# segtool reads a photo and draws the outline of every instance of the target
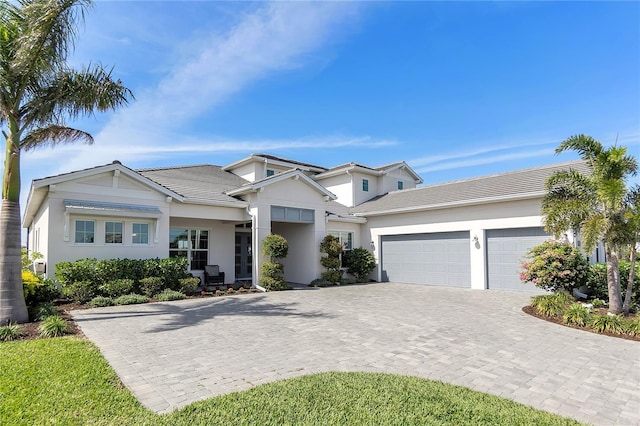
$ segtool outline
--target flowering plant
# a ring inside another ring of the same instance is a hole
[[[580,250],[567,243],[556,241],[547,241],[530,249],[525,260],[521,262],[520,280],[524,282],[531,282],[540,288],[552,291],[561,290],[570,291],[586,284],[588,273],[588,262]]]

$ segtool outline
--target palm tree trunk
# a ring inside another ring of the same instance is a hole
[[[629,313],[635,276],[636,252],[636,243],[634,242],[631,247],[630,262],[630,268],[629,275],[623,307],[624,315]]]
[[[609,298],[609,312],[616,314],[620,314],[622,311],[622,302],[620,282],[620,276],[618,262],[618,255],[617,251],[613,250],[606,246],[606,251],[607,279]]]
[[[2,185],[2,209],[0,213],[0,325],[5,325],[8,321],[20,323],[28,322],[28,313],[24,296],[21,273],[21,231],[19,198],[20,194],[20,156],[18,122],[9,119],[9,135],[7,136],[6,147],[5,167]]]

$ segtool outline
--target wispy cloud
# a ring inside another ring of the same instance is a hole
[[[495,154],[494,151],[485,151],[484,154],[493,154],[482,156],[469,155],[465,157],[456,155],[455,159],[439,162],[423,167],[416,167],[417,173],[423,173],[455,169],[475,166],[492,164],[520,159],[551,156],[554,152],[554,148],[546,148],[544,149],[521,151],[509,153]]]

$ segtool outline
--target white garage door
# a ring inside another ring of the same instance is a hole
[[[550,236],[540,227],[526,228],[491,230],[486,230],[487,249],[488,288],[493,289],[523,291],[534,291],[538,290],[532,283],[523,284],[519,278],[521,261],[529,249],[547,240]]]
[[[470,287],[470,241],[469,232],[451,232],[447,233],[415,234],[383,236],[381,243],[381,258],[382,280],[385,281],[458,287]]]

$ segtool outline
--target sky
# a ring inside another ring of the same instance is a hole
[[[22,154],[23,209],[31,180],[119,160],[130,168],[204,164],[226,165],[254,153],[265,153],[328,167],[351,161],[374,167],[404,159],[428,184],[480,176],[576,159],[576,153],[553,154],[556,146],[569,136],[581,133],[591,135],[606,145],[627,145],[631,154],[640,159],[640,2],[430,2],[225,2],[197,1],[96,1],[81,27],[70,63],[74,68],[100,62],[135,93],[135,100],[122,109],[66,124],[89,131],[95,137],[95,145],[66,145]]]

